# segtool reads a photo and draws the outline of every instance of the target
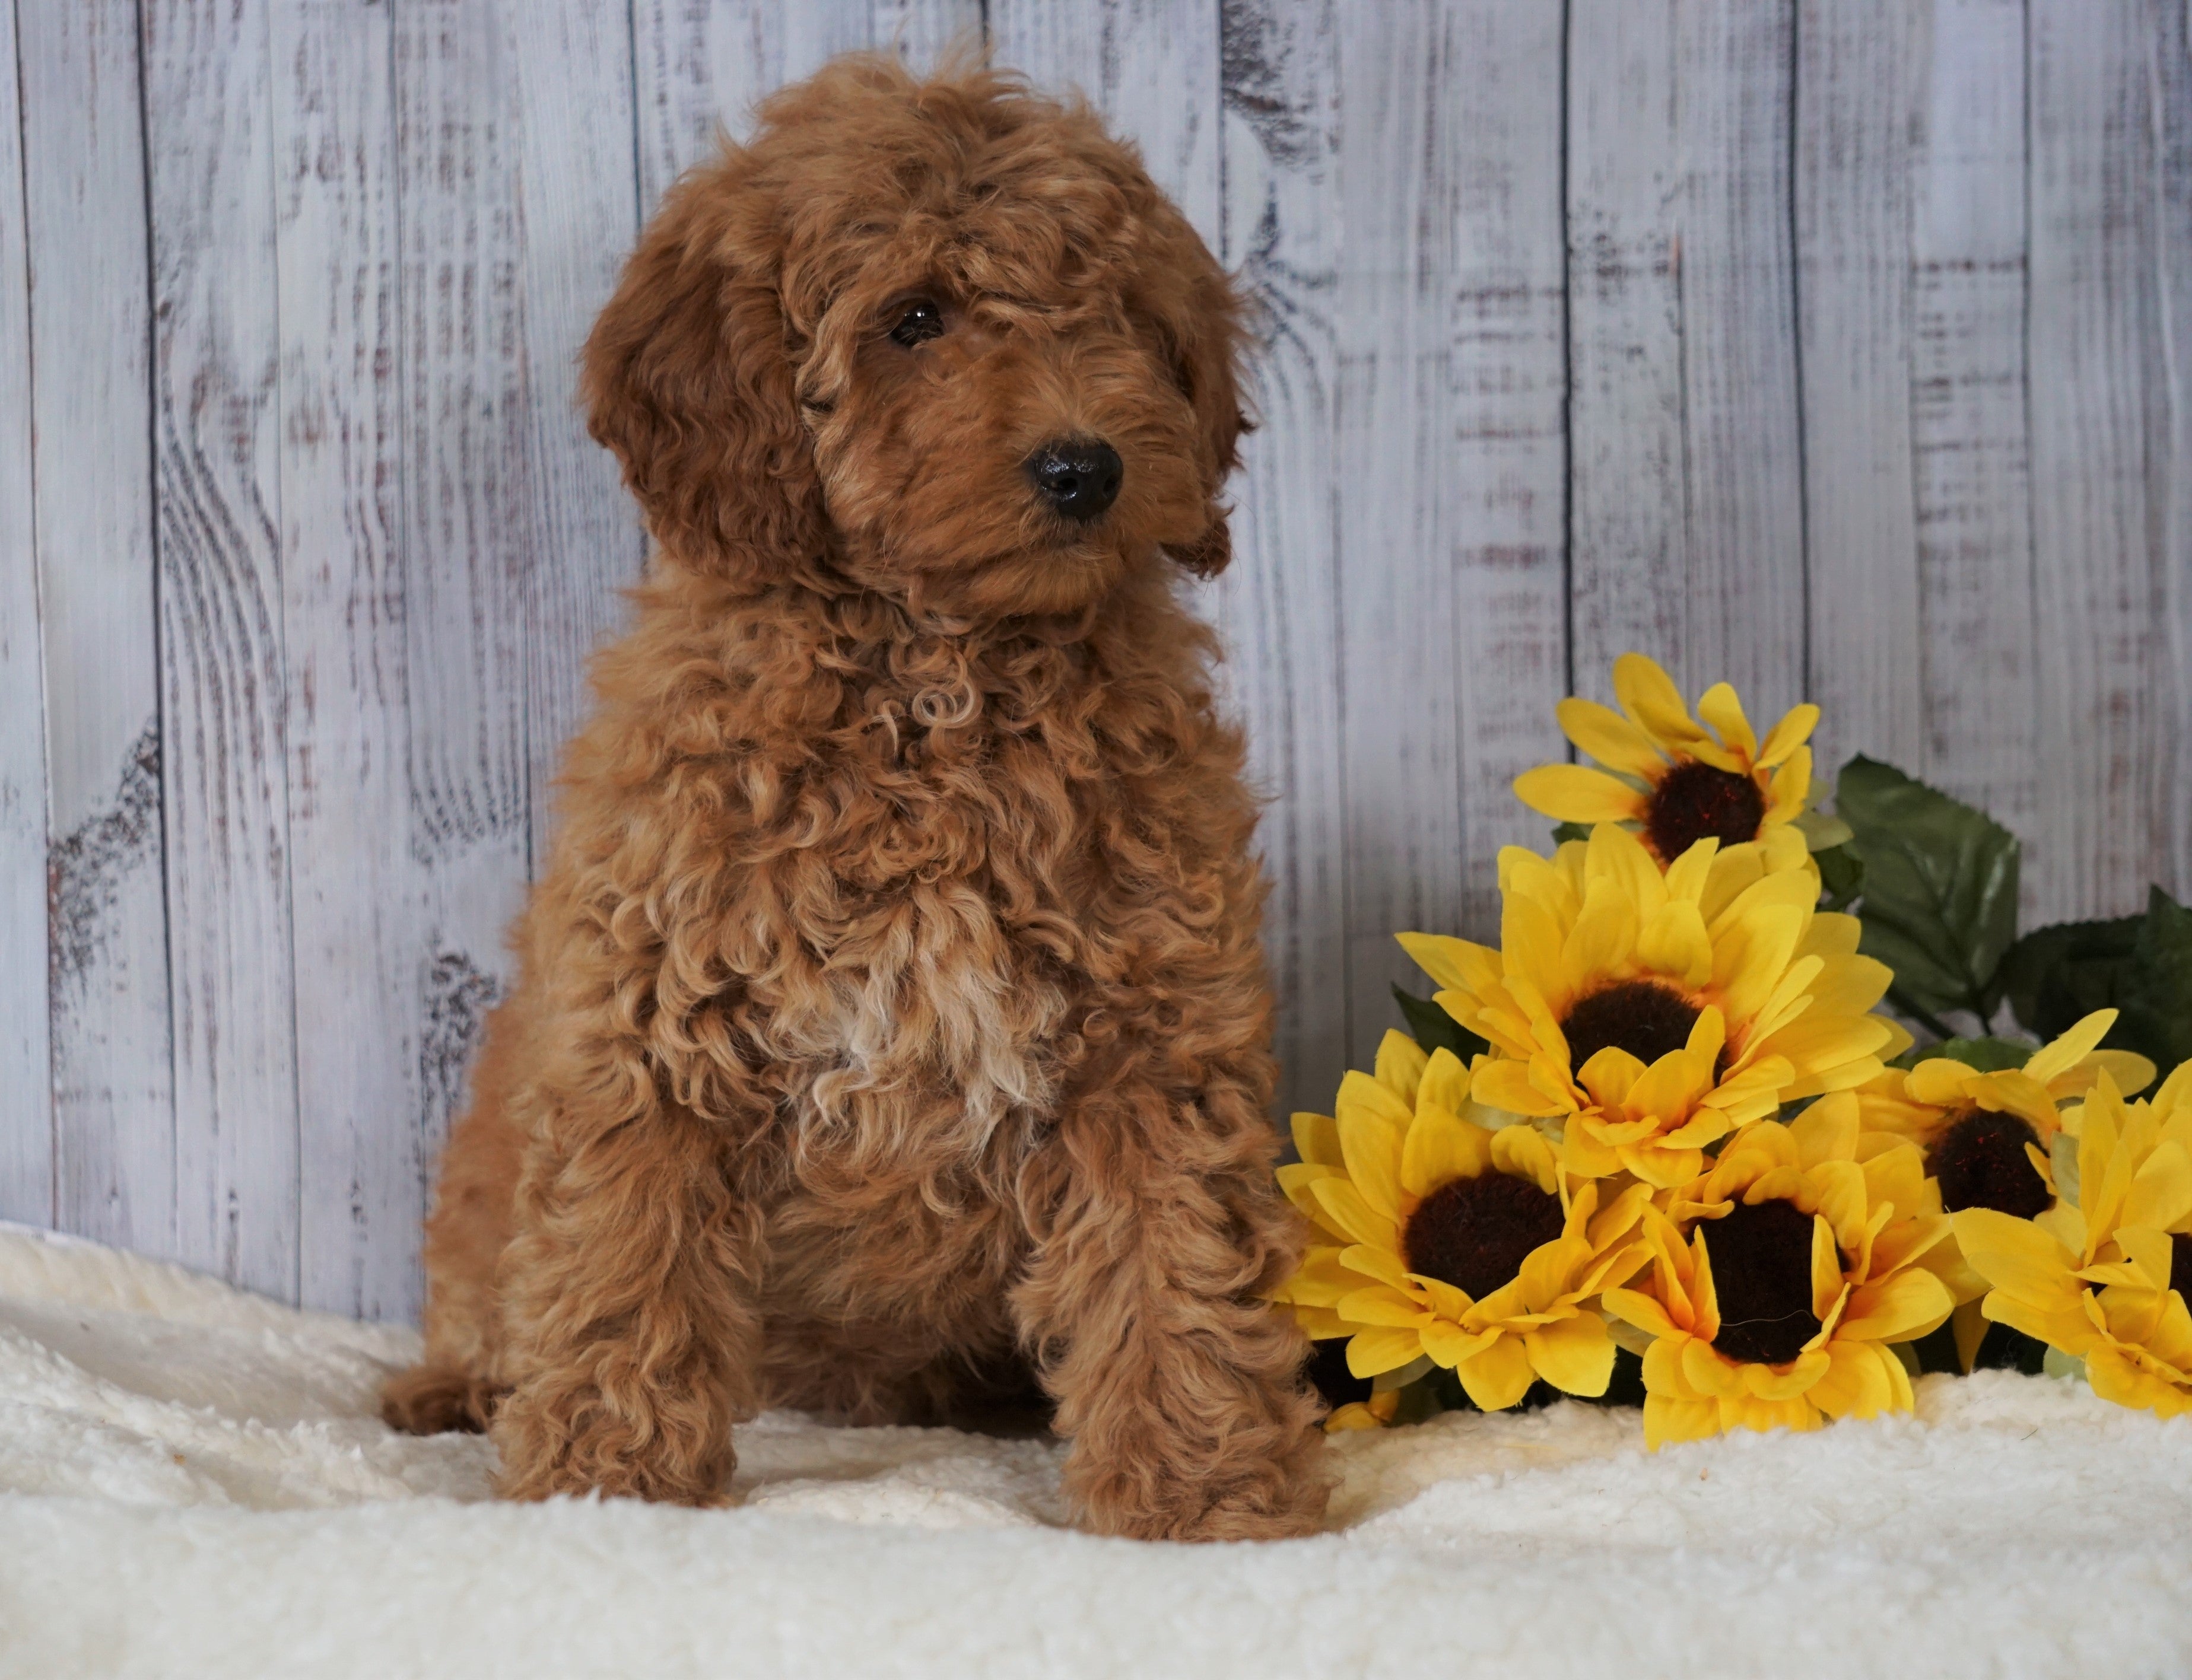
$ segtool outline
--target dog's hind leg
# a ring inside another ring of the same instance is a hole
[[[382,1416],[391,1427],[417,1434],[484,1430],[505,1386],[500,1373],[500,1311],[495,1288],[495,1273],[512,1227],[511,1211],[522,1140],[510,1111],[509,1097],[523,1051],[517,1006],[505,1003],[489,1016],[482,1052],[473,1075],[471,1102],[454,1128],[443,1155],[435,1208],[426,1222],[424,1252],[428,1291],[425,1318],[425,1353],[420,1364],[391,1379],[382,1391]]]

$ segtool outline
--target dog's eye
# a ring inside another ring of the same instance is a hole
[[[910,349],[941,335],[945,329],[941,310],[932,299],[920,299],[908,302],[901,307],[889,333],[890,338],[901,346]]]

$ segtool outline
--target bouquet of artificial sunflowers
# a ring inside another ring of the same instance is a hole
[[[1499,947],[1418,932],[1398,937],[1438,988],[1430,1000],[1396,994],[1411,1032],[1387,1034],[1371,1073],[1347,1074],[1331,1115],[1298,1114],[1282,1187],[1315,1230],[1303,1267],[1278,1292],[1315,1339],[1344,1348],[1345,1376],[1367,1393],[1339,1406],[1327,1427],[1376,1427],[1454,1404],[1501,1410],[1534,1395],[1607,1396],[1627,1350],[1649,1444],[1912,1409],[1914,1374],[1990,1363],[2082,1372],[2103,1397],[2167,1414],[2192,1408],[2192,916],[2155,889],[2144,917],[2051,927],[2017,938],[2017,842],[1981,813],[1862,757],[1841,772],[1833,817],[1812,810],[1812,706],[1796,707],[1761,740],[1726,683],[1688,706],[1658,666],[1632,653],[1613,673],[1619,710],[1572,698],[1559,709],[1564,732],[1595,765],[1548,765],[1518,779],[1517,796],[1560,823],[1552,855],[1503,851]],[[2032,1039],[1987,1036],[2005,1009]],[[2178,1068],[2149,1102],[2158,1064]]]

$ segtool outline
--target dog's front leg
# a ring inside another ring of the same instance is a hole
[[[1058,1405],[1056,1427],[1071,1438],[1065,1487],[1076,1520],[1096,1532],[1150,1539],[1223,1540],[1295,1536],[1314,1530],[1328,1493],[1316,1421],[1320,1409],[1300,1376],[1307,1347],[1292,1318],[1259,1296],[1291,1268],[1299,1239],[1294,1219],[1271,1188],[1269,1125],[1250,1095],[1219,1085],[1190,1098],[1128,1079],[1084,1098],[1053,1140],[1054,1213],[1013,1301],[1025,1338],[1040,1356],[1044,1381]]]
[[[751,1413],[760,1328],[754,1285],[755,1217],[725,1180],[717,1133],[688,1112],[655,1097],[639,1114],[589,1126],[578,1103],[556,1113],[533,1143],[517,1201],[518,1229],[504,1265],[505,1319],[516,1387],[497,1412],[490,1432],[501,1455],[500,1491],[519,1500],[590,1491],[695,1505],[722,1503],[735,1461],[731,1425]]]

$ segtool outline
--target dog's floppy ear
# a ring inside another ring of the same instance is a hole
[[[1167,551],[1186,569],[1205,578],[1217,576],[1230,562],[1231,552],[1226,508],[1219,498],[1225,481],[1238,463],[1238,437],[1253,428],[1241,409],[1237,362],[1245,338],[1242,305],[1229,279],[1184,221],[1180,229],[1192,251],[1182,259],[1182,270],[1191,277],[1184,291],[1160,310],[1161,331],[1173,360],[1175,376],[1194,408],[1207,478],[1208,525],[1192,543],[1167,544]]]
[[[756,588],[819,553],[825,526],[820,487],[799,412],[780,306],[768,205],[761,202],[745,154],[732,150],[720,165],[693,174],[672,190],[625,268],[616,293],[598,319],[584,350],[582,386],[593,437],[613,451],[659,544],[676,562]]]

